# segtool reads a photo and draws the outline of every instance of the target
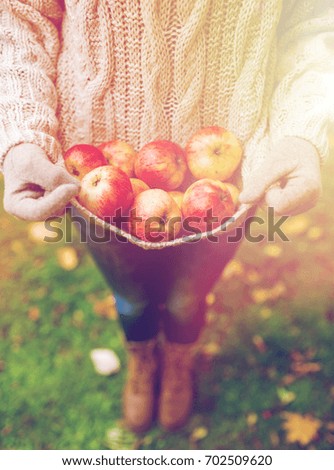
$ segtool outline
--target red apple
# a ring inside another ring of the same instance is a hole
[[[78,144],[73,146],[65,152],[64,159],[65,165],[69,173],[75,177],[80,180],[88,173],[94,169],[101,166],[109,164],[108,162],[100,150],[96,147],[92,145],[84,144]]]
[[[141,180],[137,178],[130,178],[130,181],[132,186],[133,192],[135,197],[140,193],[146,190],[150,189],[148,185],[144,182]]]
[[[135,161],[135,170],[136,176],[145,182],[152,188],[159,188],[168,191],[178,188],[183,180],[187,169],[184,150],[178,145],[166,140],[160,140],[146,144],[139,152]]]
[[[230,217],[234,214],[234,206],[231,195],[225,184],[219,181],[210,179],[201,179],[192,184],[187,190],[184,195],[182,205],[182,212],[184,219],[184,228],[188,231],[198,231],[203,232],[210,231],[222,224],[224,220]]]
[[[137,154],[133,146],[121,140],[114,140],[107,142],[103,143],[98,147],[105,157],[109,163],[118,168],[122,170],[130,177],[134,176],[134,164],[135,158]]]
[[[212,126],[211,127],[203,128],[196,132],[190,139],[186,145],[186,157],[189,169],[194,177],[198,179],[207,178],[222,180],[230,178],[239,165],[242,155],[242,148],[240,143],[236,137],[232,132],[228,131],[222,127]]]
[[[184,193],[180,191],[171,191],[167,193],[174,199],[174,200],[177,204],[180,209],[181,209],[182,205],[183,197],[184,197]]]
[[[163,190],[159,189],[150,189],[138,194],[130,210],[130,230],[132,234],[145,241],[160,242],[173,239],[179,232],[181,228],[181,211],[171,196]]]
[[[126,214],[134,199],[131,183],[129,177],[121,170],[108,164],[95,169],[85,175],[81,182],[81,188],[78,197],[79,203],[96,215],[102,219],[117,217],[123,214]]]
[[[234,184],[226,182],[223,184],[225,184],[230,193],[235,207],[238,205],[239,201],[239,196],[240,192],[238,188]]]
[[[184,178],[184,179],[182,183],[176,190],[184,193],[187,190],[190,185],[196,181],[196,179],[190,172],[189,168],[188,167]]]

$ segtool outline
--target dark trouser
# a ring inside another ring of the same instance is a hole
[[[98,242],[88,241],[89,248],[98,266],[113,290],[121,324],[128,341],[141,341],[148,340],[156,336],[161,328],[169,342],[188,343],[196,341],[205,323],[205,315],[206,307],[205,298],[220,276],[225,266],[234,255],[240,243],[227,241],[235,231],[219,235],[218,241],[202,240],[195,243],[188,243],[175,247],[168,247],[161,250],[145,250],[132,244],[119,241],[113,233],[110,234],[111,240],[107,242]]]

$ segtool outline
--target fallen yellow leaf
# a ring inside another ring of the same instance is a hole
[[[108,295],[108,296],[101,300],[94,300],[93,307],[95,314],[103,318],[115,319],[118,317],[115,298],[113,295]]]
[[[72,247],[62,247],[57,250],[57,259],[60,266],[65,270],[69,271],[73,270],[78,266],[79,260],[76,250]]]
[[[78,309],[73,312],[72,319],[74,326],[79,327],[79,328],[83,325],[84,321],[84,313],[82,310]]]
[[[284,283],[280,281],[271,287],[267,288],[254,288],[251,292],[251,296],[254,302],[258,304],[263,303],[269,300],[276,300],[286,293],[286,287]]]
[[[260,309],[260,316],[261,314],[262,318],[266,319],[270,318],[272,314],[272,310],[270,308],[264,307]]]
[[[292,217],[290,217],[284,224],[284,233],[289,237],[298,236],[306,232],[306,231],[309,227],[310,223],[310,218],[303,214]]]
[[[243,266],[241,262],[237,260],[233,260],[228,263],[223,272],[222,277],[226,280],[235,277],[239,277],[243,275],[244,271],[244,270]]]
[[[258,419],[258,415],[255,413],[249,413],[246,418],[247,425],[250,427],[252,427],[257,423]]]
[[[11,244],[10,245],[11,250],[17,255],[23,256],[22,255],[24,254],[25,248],[23,243],[19,240],[12,240]]]
[[[323,237],[324,232],[323,228],[318,227],[314,226],[315,227],[312,227],[308,230],[307,235],[308,239],[313,240],[318,240]]]
[[[281,415],[285,421],[283,422],[282,427],[286,432],[286,439],[288,443],[292,443],[297,442],[304,446],[308,444],[317,437],[320,428],[322,424],[320,420],[310,415],[301,415],[297,413],[287,412],[282,412]]]
[[[283,405],[286,405],[292,402],[296,399],[296,394],[293,392],[283,388],[277,388],[277,394],[280,400]]]
[[[283,251],[281,246],[277,244],[269,244],[264,247],[264,253],[268,256],[274,258],[279,258],[282,252]]]
[[[273,446],[274,447],[278,447],[280,442],[278,434],[274,431],[273,431],[271,432],[270,433],[270,440]]]
[[[33,222],[28,225],[28,237],[31,241],[39,243],[41,243],[45,242],[45,237],[50,236],[50,231],[45,227],[45,223],[43,222]]]
[[[279,281],[270,289],[270,299],[276,300],[276,299],[280,297],[284,294],[286,293],[286,287],[283,282]]]
[[[207,294],[206,299],[205,298],[206,302],[206,303],[208,306],[212,306],[215,302],[216,298],[215,294],[213,292],[209,292],[211,293]]]
[[[190,436],[190,440],[193,442],[197,442],[204,439],[208,434],[208,430],[206,427],[202,426],[194,429]]]
[[[269,290],[264,288],[256,288],[251,291],[251,296],[254,302],[258,304],[266,302],[269,298]]]
[[[38,307],[34,306],[34,307],[29,308],[28,313],[28,318],[33,321],[37,321],[39,319],[40,315],[40,311]]]
[[[246,276],[246,280],[248,284],[252,284],[253,285],[258,283],[261,281],[262,277],[259,272],[254,269],[251,269],[247,271]]]
[[[218,343],[214,342],[210,342],[206,344],[201,348],[203,354],[204,354],[211,357],[219,355],[221,348],[221,347]]]

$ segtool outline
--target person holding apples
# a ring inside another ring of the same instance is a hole
[[[198,129],[210,126],[222,126],[233,132],[243,145],[241,203],[255,204],[262,200],[279,214],[294,214],[307,210],[315,204],[321,191],[320,166],[328,154],[328,124],[333,117],[334,39],[334,5],[332,0],[244,0],[160,0],[123,0],[3,0],[0,7],[1,95],[0,138],[0,161],[5,180],[4,205],[7,212],[25,220],[41,220],[62,213],[66,205],[79,191],[79,182],[64,169],[63,151],[78,143],[99,145],[112,139],[119,139],[132,144],[137,151],[152,140],[167,139],[183,146]],[[124,413],[127,426],[136,431],[143,431],[151,425],[157,398],[159,422],[170,431],[183,425],[190,414],[194,396],[192,380],[192,351],[205,322],[205,297],[236,250],[236,244],[228,244],[226,237],[221,235],[217,244],[206,241],[155,251],[148,251],[113,240],[107,244],[90,244],[91,251],[114,291],[128,350],[128,377],[124,394]],[[161,328],[160,319],[166,336],[157,355],[157,335]],[[160,383],[160,395],[156,395],[158,378]]]

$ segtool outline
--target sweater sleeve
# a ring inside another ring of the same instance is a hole
[[[61,156],[61,149],[57,139],[58,122],[56,116],[57,97],[55,85],[57,61],[59,49],[59,37],[58,30],[60,26],[62,11],[59,0],[29,0],[25,1],[11,0],[2,0],[0,8],[0,156],[0,169],[7,153],[11,147],[21,143],[34,143],[40,146],[54,163]]]
[[[291,11],[286,11],[281,21],[278,40],[276,80],[273,94],[269,108],[269,140],[273,145],[284,136],[293,136],[303,138],[314,144],[323,162],[328,153],[328,133],[329,124],[333,122],[334,106],[334,0],[309,0],[305,2],[295,1]]]

